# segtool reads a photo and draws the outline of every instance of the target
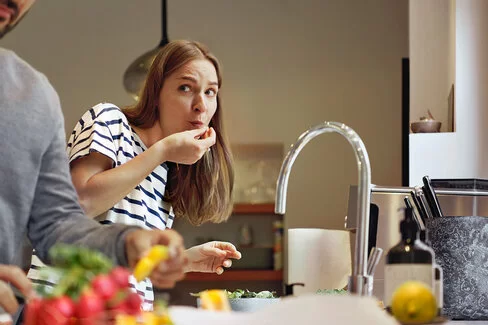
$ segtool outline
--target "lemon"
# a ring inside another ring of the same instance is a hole
[[[391,311],[394,317],[399,321],[405,324],[418,324],[431,322],[437,316],[437,305],[435,297],[430,288],[424,283],[417,281],[407,281],[398,287],[393,294],[391,304]]]

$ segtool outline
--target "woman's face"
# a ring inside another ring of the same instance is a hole
[[[217,108],[218,77],[214,66],[210,61],[203,59],[197,59],[189,62],[174,72],[166,78],[160,93],[159,100],[160,122],[164,137],[175,133],[193,129],[201,128],[208,126]]]

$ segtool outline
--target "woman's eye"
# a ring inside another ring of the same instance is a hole
[[[206,92],[207,95],[211,96],[215,96],[217,93],[218,92],[214,89],[208,89]]]
[[[187,85],[181,85],[179,88],[179,90],[186,92],[190,91],[190,87]]]

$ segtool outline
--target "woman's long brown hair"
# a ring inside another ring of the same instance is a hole
[[[216,131],[216,142],[209,152],[205,153],[201,159],[192,165],[185,165],[168,162],[169,170],[169,177],[167,187],[167,198],[171,201],[176,217],[185,217],[192,225],[198,225],[209,221],[217,223],[226,221],[232,212],[232,195],[234,176],[232,156],[224,133],[222,119],[222,105],[219,91],[217,95],[217,109],[209,124]],[[132,125],[142,128],[148,128],[154,125],[159,117],[159,112],[156,104],[165,80],[175,71],[192,60],[203,59],[209,60],[214,66],[217,73],[219,90],[222,84],[222,77],[219,63],[215,56],[210,53],[207,47],[200,43],[193,41],[180,40],[171,42],[163,47],[153,61],[139,100],[135,105],[124,109],[125,114]]]

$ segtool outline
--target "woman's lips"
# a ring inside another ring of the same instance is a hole
[[[196,128],[202,128],[204,125],[204,123],[200,121],[193,121],[189,123]]]

